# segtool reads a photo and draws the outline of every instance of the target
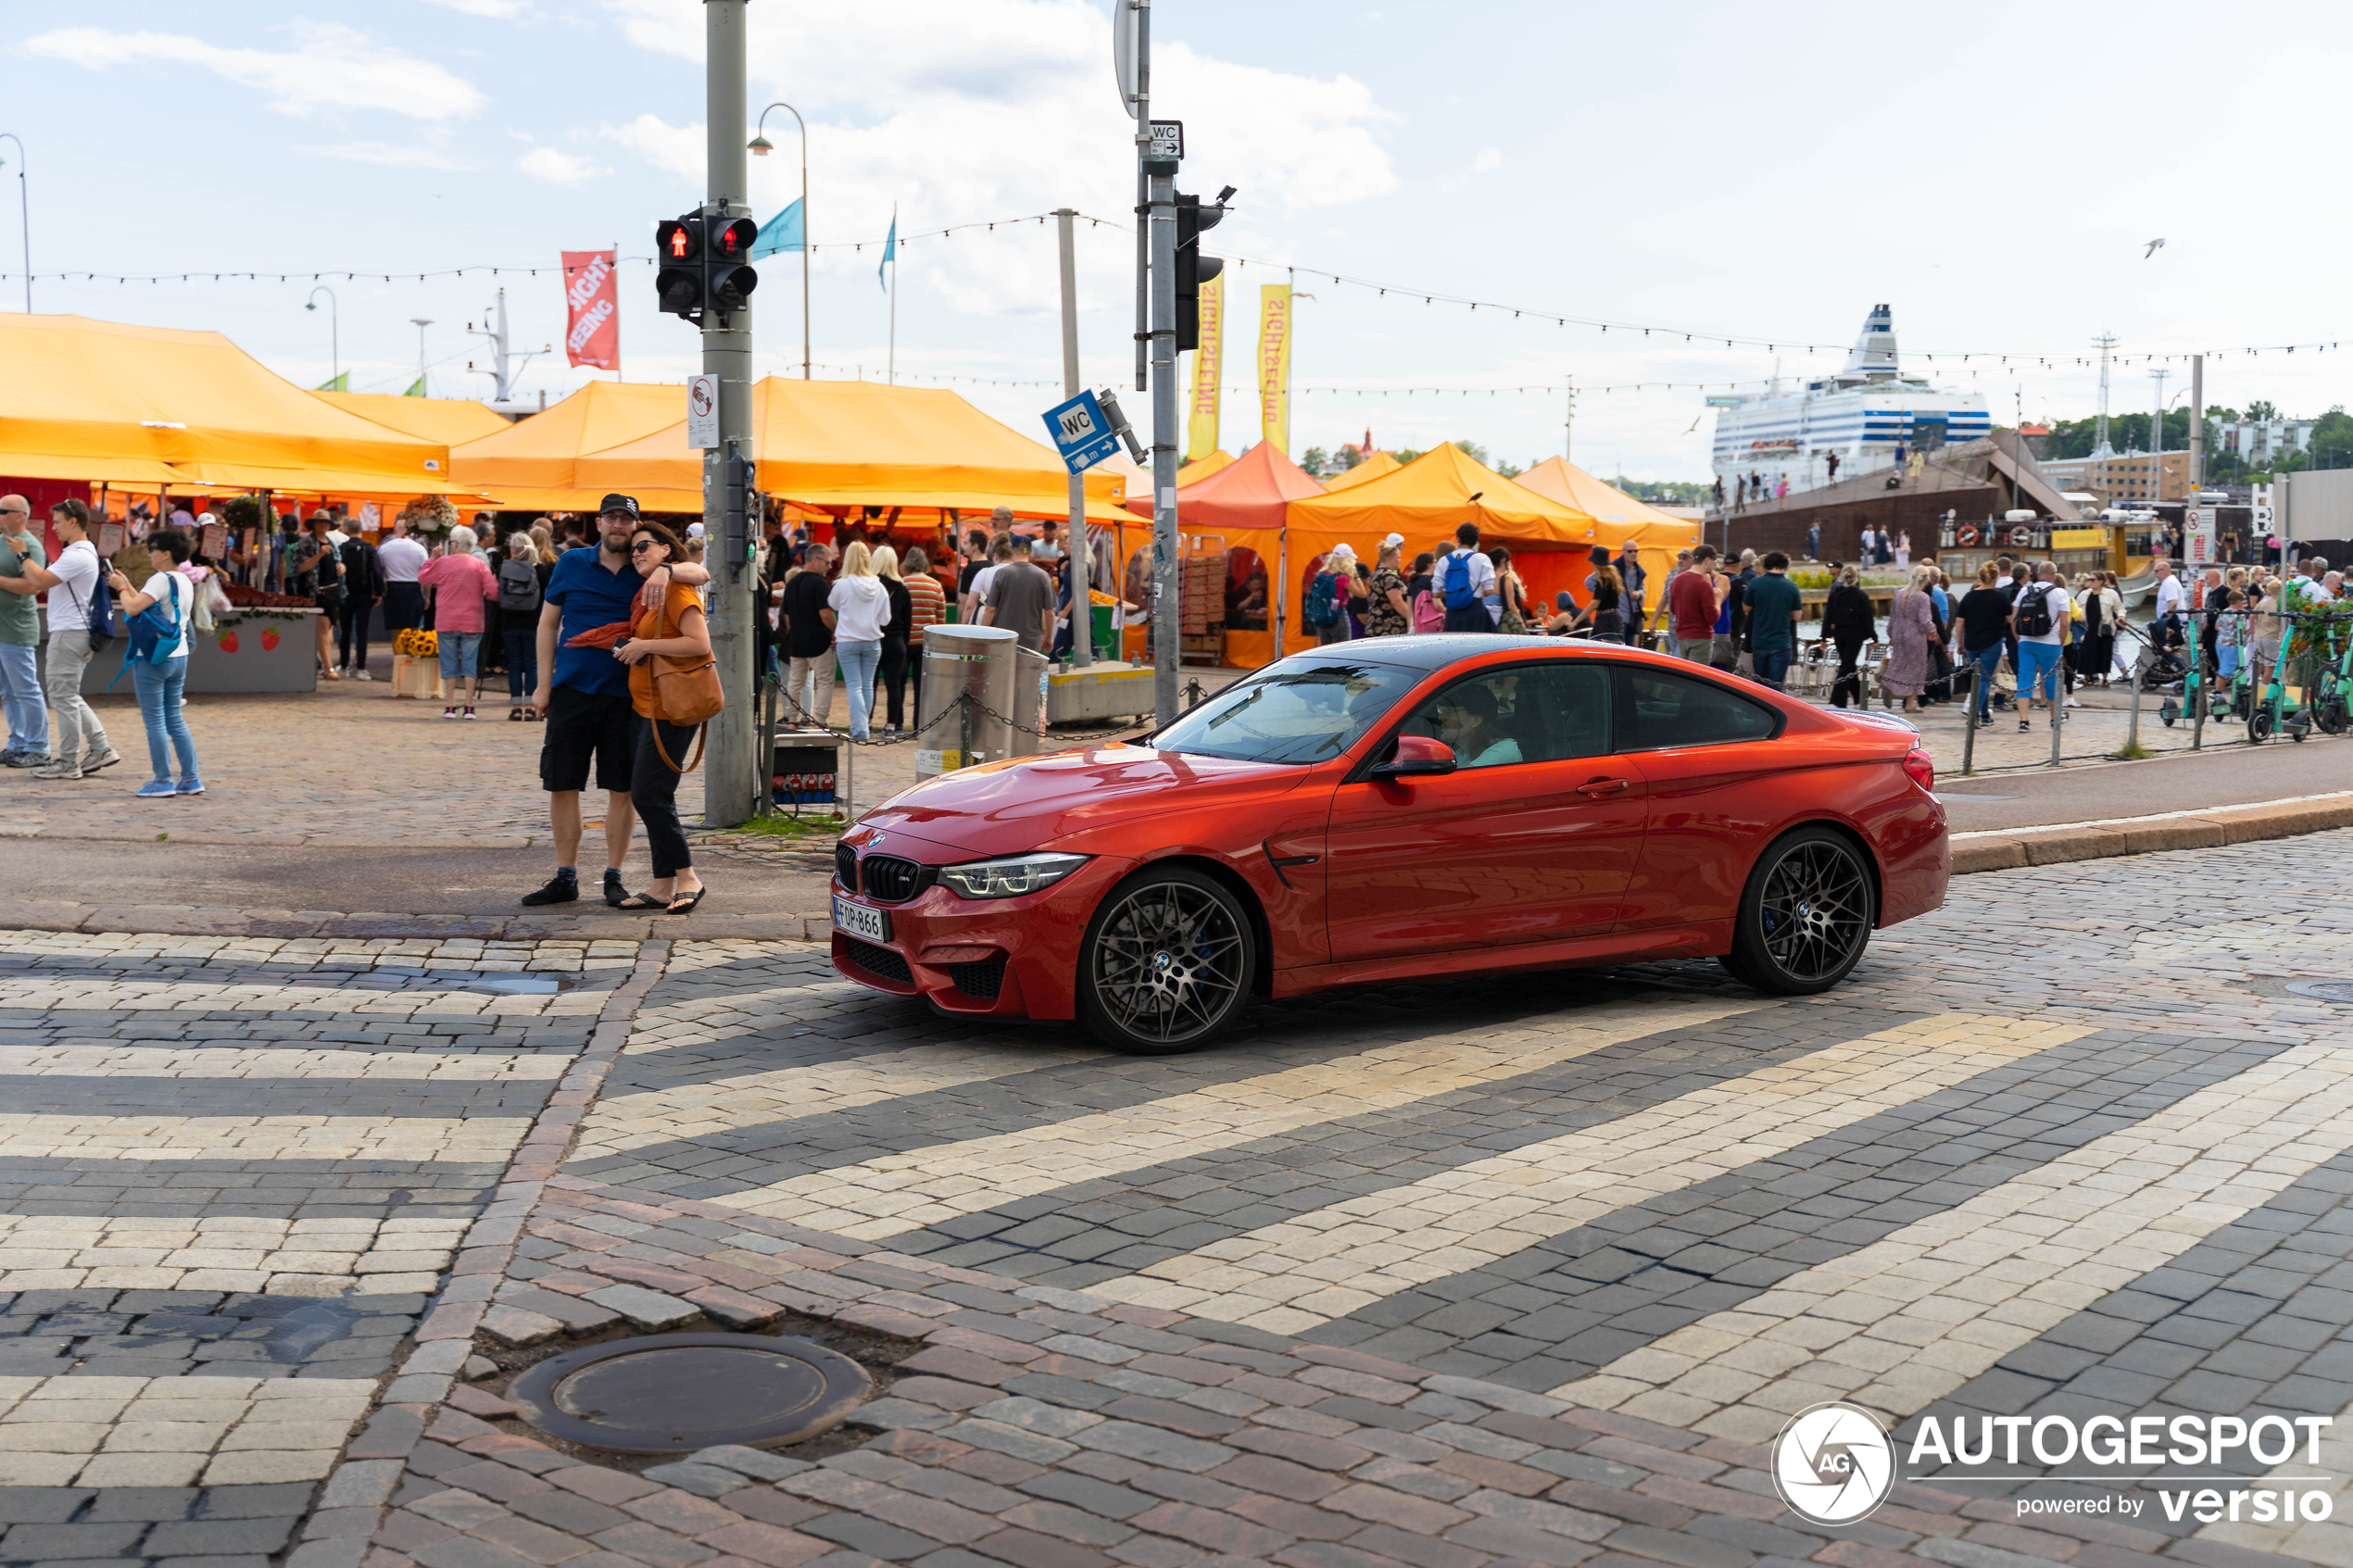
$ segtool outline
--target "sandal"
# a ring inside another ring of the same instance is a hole
[[[702,899],[709,890],[707,885],[698,887],[689,894],[680,894],[668,904],[666,912],[674,915],[689,915]]]
[[[633,894],[612,903],[611,907],[619,909],[640,910],[666,910],[671,900],[645,894]]]
[[[519,707],[510,707],[508,716],[509,721],[522,721],[523,718],[523,710]]]

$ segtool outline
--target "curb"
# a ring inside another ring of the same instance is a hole
[[[672,939],[795,940],[823,942],[830,939],[829,914],[797,914],[724,919],[698,914],[688,930],[677,920],[599,910],[585,919],[559,923],[526,916],[422,916],[385,912],[355,913],[166,906],[94,906],[60,902],[27,901],[11,906],[0,924],[7,929],[102,935],[185,935],[276,939],[645,942]]]
[[[2338,797],[2217,809],[2191,813],[1956,834],[1951,845],[1955,875],[2183,849],[2208,848],[2310,834],[2353,825],[2353,792]]]

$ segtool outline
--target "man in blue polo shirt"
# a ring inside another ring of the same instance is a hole
[[[656,571],[650,583],[631,565],[630,546],[640,515],[635,498],[615,493],[601,502],[598,545],[568,551],[559,558],[544,594],[537,633],[539,682],[532,707],[547,721],[541,761],[542,784],[550,796],[553,833],[560,863],[553,880],[520,901],[527,907],[569,902],[578,897],[576,859],[584,825],[581,800],[593,760],[598,784],[609,793],[604,825],[608,854],[602,894],[610,906],[626,897],[620,875],[636,821],[628,791],[634,764],[634,713],[626,669],[605,648],[562,646],[573,635],[635,617],[641,594],[650,591],[657,604],[671,576],[691,586],[709,581],[706,569],[686,562]]]

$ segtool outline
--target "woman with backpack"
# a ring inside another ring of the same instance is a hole
[[[553,550],[543,550],[531,533],[518,532],[508,536],[497,575],[498,628],[505,653],[510,703],[509,721],[531,721],[538,719],[529,701],[537,685],[536,630],[545,591],[554,568]]]
[[[1349,600],[1355,595],[1354,558],[1353,547],[1344,542],[1335,545],[1310,579],[1302,608],[1302,620],[1315,632],[1319,645],[1327,646],[1350,641]]]
[[[1875,607],[1868,593],[1860,586],[1858,571],[1853,567],[1843,567],[1828,594],[1821,623],[1822,635],[1834,645],[1840,660],[1832,690],[1832,702],[1839,707],[1862,704],[1862,686],[1857,663],[1863,646],[1878,638]]]
[[[1507,548],[1497,546],[1488,553],[1496,573],[1496,630],[1506,634],[1525,635],[1529,633],[1525,584],[1511,566],[1511,555]]]
[[[1408,631],[1415,635],[1443,630],[1443,610],[1435,595],[1433,571],[1437,553],[1425,551],[1417,556],[1405,585],[1405,596],[1408,608]]]
[[[132,645],[128,661],[146,733],[153,777],[135,793],[137,798],[155,798],[204,793],[192,736],[183,717],[182,704],[188,663],[188,645],[196,592],[195,583],[181,571],[191,556],[188,535],[178,529],[167,528],[150,533],[145,541],[153,571],[143,589],[134,589],[121,571],[111,571],[107,583],[126,621]],[[181,772],[176,785],[170,768],[175,753]]]

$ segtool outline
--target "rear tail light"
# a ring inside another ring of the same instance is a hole
[[[1935,778],[1931,758],[1924,748],[1913,747],[1904,759],[1904,767],[1908,777],[1923,790],[1933,792]]]

